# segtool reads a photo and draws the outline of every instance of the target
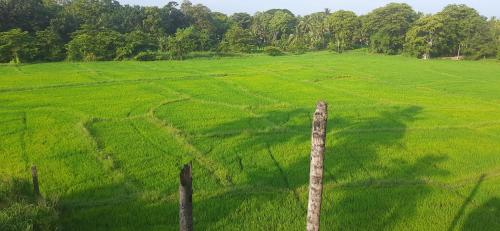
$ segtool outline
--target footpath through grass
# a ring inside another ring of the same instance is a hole
[[[356,52],[339,55],[322,52],[280,57],[255,56],[214,59],[197,59],[178,62],[143,62],[55,63],[0,67],[0,177],[29,181],[29,165],[38,165],[42,195],[48,198],[58,198],[59,220],[63,230],[178,230],[178,173],[181,165],[192,160],[194,172],[194,205],[195,227],[199,230],[303,230],[305,226],[309,164],[311,117],[317,100],[324,99],[329,103],[329,124],[327,145],[324,202],[321,222],[325,230],[500,230],[500,63],[494,61],[462,62],[440,60],[424,61],[404,57],[372,55]]]

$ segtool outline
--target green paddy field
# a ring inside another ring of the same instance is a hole
[[[425,61],[399,56],[386,56],[355,52],[340,54],[318,52],[295,56],[272,57],[263,55],[159,62],[133,62],[57,63],[0,66],[0,178],[30,182],[30,165],[38,165],[42,195],[46,198],[56,198],[61,230],[178,230],[178,174],[183,164],[193,161],[194,181],[194,224],[196,230],[305,230],[308,185],[311,119],[317,100],[326,100],[329,104],[329,114],[321,227],[326,230],[500,230],[500,63],[496,61],[461,61],[439,60]]]

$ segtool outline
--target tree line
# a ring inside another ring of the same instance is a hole
[[[448,5],[440,13],[425,15],[416,11],[410,6],[403,3],[392,3],[376,9],[365,15],[358,16],[354,12],[341,10],[332,13],[329,9],[304,16],[297,16],[285,9],[274,9],[252,15],[245,13],[236,13],[229,16],[222,13],[212,11],[206,6],[185,1],[181,3],[171,2],[162,7],[150,7],[123,5],[114,0],[0,0],[0,62],[8,62],[17,63],[24,62],[69,60],[74,61],[183,59],[192,51],[208,51],[220,53],[246,53],[267,51],[271,54],[279,54],[283,52],[300,53],[317,50],[331,50],[337,52],[360,48],[366,48],[373,53],[396,54],[405,54],[420,58],[443,57],[462,57],[473,59],[500,57],[500,19],[482,17],[476,10],[465,5]]]

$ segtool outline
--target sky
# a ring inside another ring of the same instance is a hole
[[[246,12],[252,14],[258,11],[263,11],[274,8],[285,8],[290,10],[297,15],[306,15],[315,12],[322,11],[326,8],[330,8],[332,11],[339,10],[350,10],[360,14],[365,14],[376,8],[391,2],[404,2],[409,4],[417,11],[425,13],[435,13],[440,11],[445,6],[449,4],[465,4],[478,10],[481,15],[489,17],[495,16],[500,19],[500,0],[398,0],[320,0],[190,0],[194,3],[200,3],[207,6],[213,11],[222,12],[227,14],[231,14],[237,12]],[[150,6],[162,6],[172,0],[117,0],[122,4]],[[180,3],[182,0],[178,0]]]

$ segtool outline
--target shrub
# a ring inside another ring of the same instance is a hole
[[[299,49],[296,49],[292,50],[293,54],[297,55],[301,55],[306,53],[307,49],[297,48]]]
[[[331,52],[336,53],[338,53],[337,46],[334,42],[329,42],[327,45],[327,49]]]
[[[170,60],[171,58],[171,54],[168,52],[162,52],[146,51],[142,51],[144,52],[139,52],[135,57],[134,55],[133,60],[140,61],[146,61],[165,60]]]
[[[134,58],[134,60],[139,61],[153,61],[157,60],[157,54],[155,52],[147,51],[142,51],[144,52],[139,52]]]
[[[271,56],[279,56],[284,55],[284,52],[280,49],[278,47],[270,46],[268,48],[267,46],[264,50],[265,53]]]
[[[287,51],[289,51],[295,54],[304,54],[308,50],[306,45],[304,39],[300,38],[295,39],[287,45]]]
[[[172,55],[168,52],[156,52],[156,60],[170,60],[171,56]]]

